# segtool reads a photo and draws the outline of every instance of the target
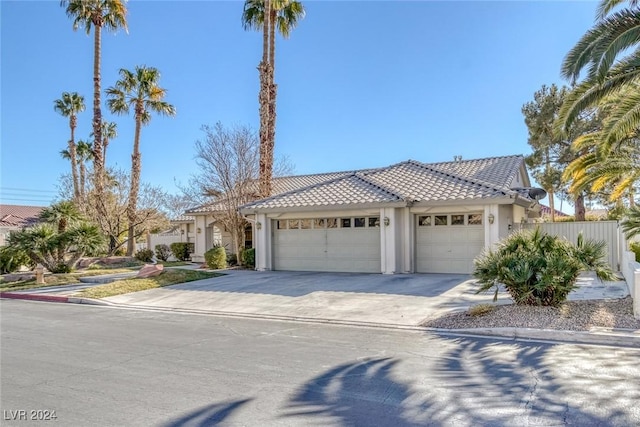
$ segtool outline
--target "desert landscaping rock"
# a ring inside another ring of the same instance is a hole
[[[421,324],[426,327],[450,329],[485,328],[502,328],[507,327],[587,331],[593,328],[640,329],[640,320],[634,318],[631,296],[621,299],[605,300],[568,301],[558,307],[544,307],[505,305],[498,305],[491,313],[481,316],[470,316],[467,311],[445,315],[435,319],[429,319]]]
[[[163,271],[164,267],[162,264],[145,264],[139,271],[136,276],[136,278],[145,278],[152,277],[160,275]]]

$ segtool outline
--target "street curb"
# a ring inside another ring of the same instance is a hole
[[[494,328],[447,329],[417,326],[332,319],[231,312],[136,305],[114,303],[98,299],[35,294],[28,294],[16,292],[1,292],[0,298],[17,299],[50,302],[56,302],[103,306],[116,308],[203,315],[238,318],[262,319],[276,321],[290,321],[297,322],[383,329],[419,331],[448,336],[460,337],[493,338],[511,339],[515,341],[532,341],[554,343],[567,343],[640,348],[640,330],[596,328],[591,331],[576,331],[509,327]]]
[[[116,306],[118,305],[111,302],[110,302],[98,299],[78,297],[68,297],[68,303],[81,304],[93,305],[100,306]]]
[[[604,345],[640,348],[640,330],[598,328],[591,331],[577,331],[506,327],[504,328],[483,328],[461,329],[446,329],[424,328],[437,333],[462,335],[465,336],[480,336],[494,338],[509,338],[515,340],[523,340],[553,342],[567,342],[579,344]]]
[[[48,295],[32,293],[6,292],[0,292],[0,298],[14,299],[31,300],[35,301],[56,302],[65,303],[69,302],[69,297],[64,296]]]

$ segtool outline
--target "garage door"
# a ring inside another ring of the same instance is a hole
[[[274,269],[279,270],[306,271],[355,272],[381,273],[379,217],[297,219],[274,220],[273,227],[273,247]]]
[[[484,227],[482,223],[483,213],[448,214],[416,215],[416,271],[427,273],[459,273],[470,274],[473,270],[473,260],[484,249]]]

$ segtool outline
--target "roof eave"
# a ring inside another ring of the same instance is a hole
[[[332,211],[335,210],[352,210],[378,208],[387,208],[406,207],[407,203],[404,201],[400,201],[396,202],[386,202],[364,203],[335,204],[325,205],[320,205],[296,207],[276,207],[272,208],[242,207],[240,209],[240,213],[244,215],[259,213],[273,213],[296,212]]]

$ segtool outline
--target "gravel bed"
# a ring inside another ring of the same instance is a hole
[[[422,326],[437,328],[451,329],[497,327],[508,327],[586,331],[594,327],[636,329],[640,329],[640,320],[634,318],[631,296],[622,299],[606,300],[568,301],[558,307],[542,307],[507,305],[496,305],[494,310],[487,314],[479,316],[470,316],[467,311],[450,314],[423,322]]]

